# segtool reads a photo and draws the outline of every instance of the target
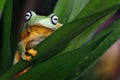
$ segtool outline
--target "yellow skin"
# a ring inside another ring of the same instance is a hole
[[[27,12],[25,16],[25,18],[27,21],[24,26],[21,36],[21,39],[18,46],[18,50],[15,55],[14,62],[13,64],[15,64],[22,58],[24,60],[30,61],[32,58],[33,57],[37,55],[37,51],[33,49],[36,45],[37,45],[52,33],[56,30],[62,26],[62,24],[58,23],[58,19],[56,15],[52,14],[48,16],[41,16],[37,15],[32,11],[29,12]],[[25,72],[27,71],[23,71],[23,73]],[[31,55],[28,55],[29,54]]]

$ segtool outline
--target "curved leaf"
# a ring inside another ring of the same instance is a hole
[[[113,6],[119,4],[120,2],[120,0],[108,0],[110,1],[102,0],[90,0],[88,4],[82,11],[83,12],[79,12],[81,13],[75,18],[77,19],[82,18],[88,16],[92,14],[94,14],[101,11]]]
[[[43,80],[62,80],[77,66],[79,62],[80,61],[91,51],[97,47],[104,39],[107,36],[105,36],[101,38],[96,41],[85,46],[75,50],[62,55],[57,56],[50,59],[42,63],[35,66],[36,67],[31,68],[29,72],[28,72],[24,75],[17,78],[16,80],[40,80],[38,79]],[[33,77],[29,78],[31,77],[29,76],[35,76]]]
[[[110,36],[105,40],[97,47],[96,48],[96,49],[91,52],[91,50],[89,54],[85,56],[85,58],[80,61],[79,64],[73,72],[68,76],[67,77],[65,80],[76,80],[80,77],[81,77],[83,73],[91,67],[91,64],[93,64],[98,61],[99,57],[101,57],[102,53],[103,55],[105,51],[115,42],[119,39],[120,39],[120,35],[119,37],[120,31],[120,19],[118,20],[109,26],[113,27],[114,28],[110,29],[114,31],[110,34],[112,35],[108,35]],[[105,33],[109,31],[108,29],[106,32],[106,30],[100,33],[100,34],[96,36],[96,38],[99,37]]]
[[[109,0],[109,2],[107,2],[104,0],[96,0],[98,1],[94,0],[90,0],[87,5],[79,14],[76,18],[77,19],[82,18],[95,13],[98,12],[99,12],[105,9],[120,3],[120,1],[118,0],[116,0],[112,1],[114,0]],[[115,12],[111,12],[110,14],[102,19],[101,19],[96,23],[93,25],[88,29],[84,32],[76,37],[76,38],[72,40],[68,46],[60,53],[62,53],[75,49],[79,47],[85,42],[87,38],[90,34],[92,31],[96,29],[96,27],[101,26],[100,24],[102,24],[106,19],[107,21],[107,17],[108,18]],[[101,5],[103,6],[100,6]]]
[[[81,76],[84,71],[88,69],[86,68],[90,68],[91,64],[92,64],[98,60],[98,59],[106,50],[107,49],[118,39],[120,38],[120,35],[117,34],[120,34],[120,25],[118,25],[118,27],[117,25],[112,33],[110,33],[108,32],[100,37],[95,37],[97,38],[91,41],[91,42],[86,45],[82,47],[72,51],[65,54],[60,55],[52,58],[42,63],[37,65],[29,70],[29,72],[28,72],[24,75],[16,79],[17,80],[33,80],[33,79],[37,80],[41,79],[39,80],[63,80],[68,74],[74,70],[78,71],[77,72],[77,76],[75,72],[74,75],[76,75],[76,77],[75,78],[71,77],[69,77],[65,80],[75,80],[80,76]],[[115,36],[113,35],[119,35],[117,36],[113,37]],[[119,23],[120,21],[120,20],[118,21]],[[118,30],[115,29],[117,28]],[[77,67],[78,66],[79,64],[79,67]],[[35,76],[33,77],[30,76]],[[77,68],[76,70],[76,66]],[[73,76],[73,74],[71,75]],[[116,23],[115,24],[116,26]]]
[[[10,35],[11,31],[10,33],[11,29],[11,25],[12,11],[12,0],[7,0],[4,8],[3,23],[3,32],[2,47],[1,61],[0,68],[0,74],[3,73],[8,70],[11,66],[12,59],[11,59],[10,44]]]
[[[0,14],[2,11],[6,0],[0,0]]]
[[[99,20],[88,28],[88,29],[84,31],[79,35],[71,41],[70,42],[68,46],[66,47],[64,47],[66,48],[59,53],[64,53],[75,49],[83,45],[85,42],[87,38],[90,34],[91,32],[95,30],[96,27],[99,27],[100,23],[101,24],[114,13],[112,11],[112,13],[107,15]]]
[[[60,18],[60,22],[63,23],[63,24],[73,20],[78,14],[82,11],[89,1],[90,0],[59,0],[57,3],[56,8],[55,6],[54,13]]]

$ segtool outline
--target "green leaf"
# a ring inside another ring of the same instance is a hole
[[[92,25],[87,29],[84,31],[79,35],[71,41],[70,42],[68,46],[63,50],[59,53],[64,53],[75,49],[83,45],[86,40],[86,39],[91,33],[92,32],[98,27],[106,20],[113,14],[113,12],[109,14],[102,18]]]
[[[86,70],[88,70],[91,66],[92,68],[91,64],[93,64],[98,61],[102,54],[104,54],[105,51],[115,42],[119,39],[120,39],[120,35],[119,37],[120,31],[120,19],[118,20],[112,24],[110,26],[111,30],[113,30],[113,32],[109,35],[107,39],[105,39],[98,47],[97,46],[95,50],[94,48],[94,50],[89,52],[88,55],[84,56],[86,57],[80,61],[79,64],[73,72],[68,76],[67,77],[65,80],[75,80],[82,76]],[[98,37],[102,36],[110,31],[109,27],[108,29],[105,30],[100,33],[94,38],[100,38]]]
[[[72,10],[71,10],[68,22],[72,21],[72,19],[73,21],[75,17],[81,12],[82,12],[82,11],[86,6],[86,4],[87,6],[90,0],[78,0],[80,1],[76,0],[72,0],[74,1],[73,4]]]
[[[80,61],[92,50],[98,46],[104,39],[107,36],[105,36],[101,38],[96,41],[85,46],[75,50],[62,55],[57,56],[50,59],[42,63],[35,66],[36,67],[31,68],[29,72],[28,72],[24,75],[20,77],[19,76],[16,80],[40,80],[38,79],[43,80],[62,80],[77,66],[79,62]],[[35,76],[33,77],[29,78],[31,77],[29,76]]]
[[[12,18],[11,20],[12,16],[12,0],[7,0],[4,8],[3,23],[3,37],[2,42],[3,40],[2,45],[2,49],[1,60],[0,71],[0,75],[2,72],[2,74],[10,68],[12,60],[11,58],[11,54],[10,41],[10,36],[11,26],[11,22]]]
[[[102,0],[90,0],[88,4],[82,11],[83,12],[79,12],[81,13],[75,18],[77,19],[85,17],[90,15],[101,11],[113,6],[119,4],[120,2],[120,0],[108,0],[110,1]]]
[[[80,1],[76,0],[59,0],[57,3],[56,8],[55,6],[54,13],[61,19],[59,21],[64,24],[65,23],[72,21],[78,14],[82,11],[89,1],[90,0],[78,0]]]
[[[101,10],[105,10],[105,9],[120,3],[120,1],[118,0],[116,0],[112,1],[114,0],[109,0],[109,2],[105,2],[104,0],[96,0],[98,1],[94,0],[90,0],[86,7],[80,12],[76,18],[77,19],[82,18],[95,13],[98,12],[103,11]],[[114,13],[112,11],[111,13],[98,21],[93,25],[81,34],[76,37],[76,38],[72,40],[68,46],[60,53],[62,53],[75,49],[79,47],[85,42],[87,37],[89,36],[91,32],[97,28],[99,25],[100,27],[101,22],[102,23]],[[102,5],[104,6],[99,6]]]
[[[6,0],[0,0],[0,14],[2,11]]]

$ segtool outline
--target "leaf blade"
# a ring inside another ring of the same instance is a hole
[[[59,0],[54,10],[54,13],[61,19],[59,21],[64,24],[65,23],[72,21],[84,8],[88,3],[90,0],[78,0],[80,1],[76,0],[69,0],[63,1],[65,0]]]
[[[11,65],[12,60],[10,56],[11,56],[10,47],[10,40],[11,26],[12,11],[12,0],[7,0],[5,6],[4,10],[3,25],[3,40],[2,44],[3,42],[2,47],[1,62],[2,60],[0,67],[1,71],[0,69],[0,74],[3,73],[9,69],[12,64]]]

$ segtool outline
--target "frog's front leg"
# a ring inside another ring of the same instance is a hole
[[[19,48],[21,55],[22,59],[25,60],[30,61],[32,57],[33,55],[33,57],[37,55],[37,51],[32,48],[28,50],[26,50],[27,45],[29,40],[23,40],[25,41],[21,41],[19,44]],[[28,54],[28,55],[27,56],[27,54]],[[30,54],[30,55],[29,56],[29,54]]]
[[[20,54],[22,59],[25,60],[30,61],[32,57],[30,55],[26,55],[26,51],[27,53],[26,48],[27,45],[25,41],[20,41],[18,46],[19,48]]]

